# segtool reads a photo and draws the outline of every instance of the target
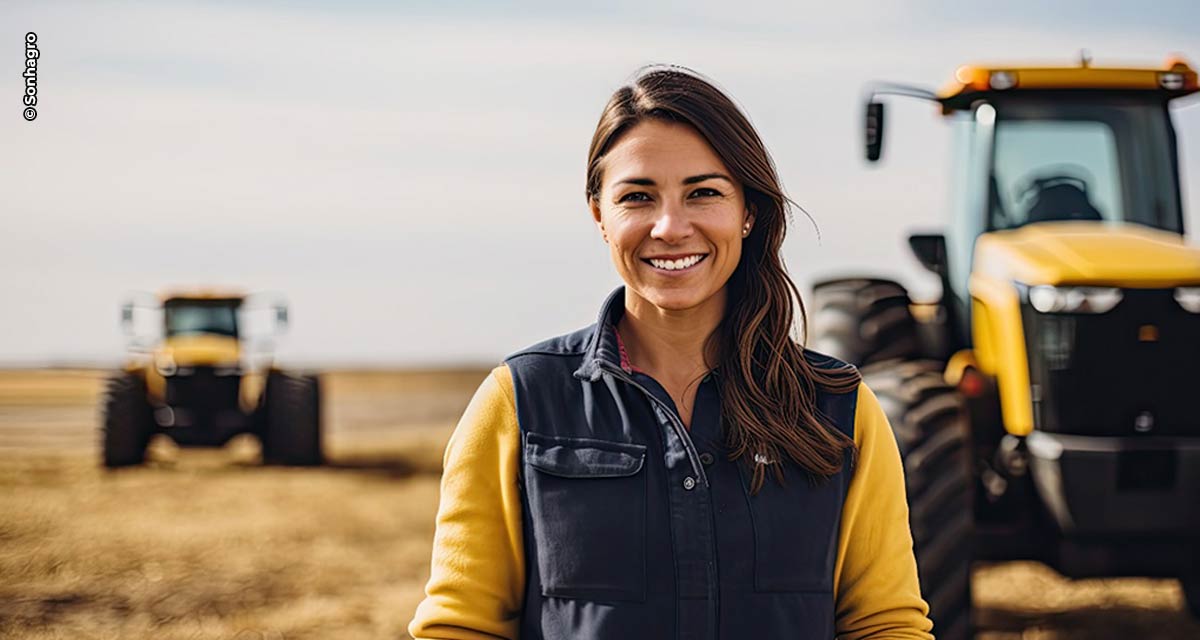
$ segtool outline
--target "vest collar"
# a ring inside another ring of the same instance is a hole
[[[625,286],[622,285],[613,290],[605,300],[588,342],[588,347],[584,355],[582,364],[573,374],[574,378],[596,382],[601,378],[603,361],[619,367],[621,362],[619,349],[616,339],[615,326],[625,311]]]
[[[593,382],[600,380],[604,362],[608,362],[616,368],[621,368],[622,361],[615,328],[619,320],[625,314],[625,286],[622,285],[613,290],[604,301],[600,313],[591,333],[581,366],[574,371],[573,376],[578,379]],[[719,375],[719,367],[715,367],[709,372],[714,375]]]

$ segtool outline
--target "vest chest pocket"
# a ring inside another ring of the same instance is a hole
[[[786,486],[781,486],[769,476],[758,495],[749,497],[755,538],[755,589],[761,592],[831,592],[844,491],[841,477],[837,476],[815,487],[809,484],[799,468],[791,464],[784,470],[788,481]],[[743,472],[743,483],[747,486],[748,474]]]
[[[643,469],[647,447],[639,444],[545,435],[529,432],[525,434],[524,452],[526,489],[542,592],[544,596],[598,600],[645,601],[646,474]]]

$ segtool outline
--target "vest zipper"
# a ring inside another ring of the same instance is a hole
[[[686,428],[682,423],[682,419],[676,414],[675,410],[630,376],[621,368],[602,360],[600,364],[600,368],[638,389],[656,405],[666,415],[677,435],[684,444],[687,455],[695,473],[699,479],[703,481],[705,487],[709,487],[707,476],[700,461],[699,456]]]

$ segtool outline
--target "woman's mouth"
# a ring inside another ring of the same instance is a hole
[[[671,273],[679,273],[689,271],[707,258],[708,254],[692,254],[675,258],[642,258],[643,262],[649,264],[657,271]]]

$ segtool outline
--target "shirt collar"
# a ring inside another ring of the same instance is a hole
[[[613,329],[618,347],[620,359],[620,365],[626,372],[631,373],[637,372],[641,373],[645,373],[644,371],[638,368],[631,363],[620,335],[615,326],[614,325]]]

